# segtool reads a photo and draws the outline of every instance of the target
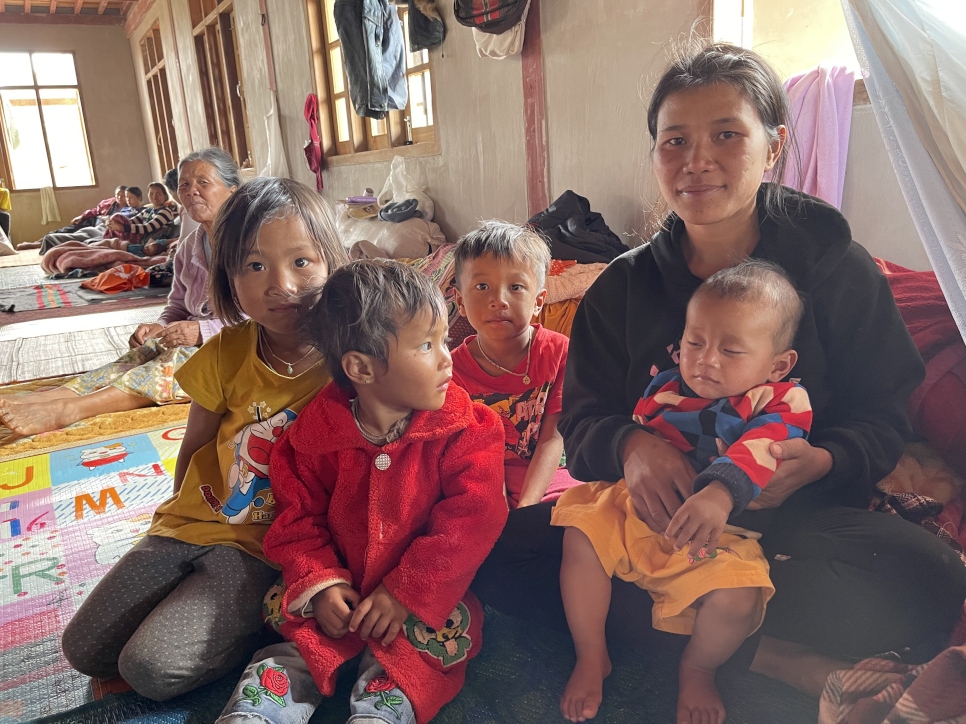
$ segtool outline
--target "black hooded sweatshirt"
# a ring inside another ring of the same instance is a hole
[[[781,266],[804,298],[804,314],[793,345],[800,357],[791,374],[807,389],[815,415],[808,442],[831,452],[834,465],[827,476],[797,491],[782,505],[783,510],[806,504],[868,506],[876,483],[893,469],[912,433],[905,412],[909,396],[924,378],[924,365],[903,323],[887,283],[868,253],[852,239],[848,223],[838,210],[820,200],[783,189],[790,219],[774,218],[763,211],[762,191],[758,198],[760,240],[751,257],[771,261]],[[676,366],[671,354],[678,349],[684,327],[687,302],[702,280],[690,273],[682,247],[684,223],[674,214],[650,242],[615,259],[592,285],[580,305],[573,324],[559,428],[564,437],[569,471],[582,481],[616,481],[623,477],[620,449],[627,433],[642,428],[631,420],[632,411],[655,373]],[[734,522],[759,531],[766,527],[773,511],[745,511]]]

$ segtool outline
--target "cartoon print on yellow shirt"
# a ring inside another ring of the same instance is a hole
[[[242,524],[248,521],[250,513],[252,521],[270,521],[274,516],[274,500],[271,494],[269,476],[269,461],[272,448],[282,434],[296,418],[296,412],[285,409],[268,418],[246,426],[235,436],[229,446],[234,452],[235,459],[229,471],[228,481],[232,491],[220,510],[229,524]],[[210,506],[212,492],[201,490]]]
[[[548,381],[538,388],[531,388],[519,394],[494,393],[481,396],[471,396],[474,401],[480,402],[489,407],[499,414],[503,422],[506,435],[506,450],[515,454],[528,461],[534,454],[544,411],[552,383]]]

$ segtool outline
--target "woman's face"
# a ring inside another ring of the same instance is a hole
[[[189,216],[210,232],[210,228],[221,206],[234,193],[235,187],[226,187],[213,165],[203,161],[196,161],[183,165],[179,176],[178,197]]]
[[[164,205],[168,198],[166,192],[158,187],[154,186],[149,188],[149,200],[152,205],[157,208]]]
[[[115,199],[120,206],[123,207],[127,206],[126,191],[125,189],[117,188],[115,194]]]
[[[754,209],[763,174],[774,166],[784,142],[785,130],[780,126],[778,141],[770,142],[756,109],[745,95],[729,84],[720,84],[672,93],[664,101],[658,113],[656,142],[653,154],[653,166],[663,195],[670,208],[685,222],[686,227],[718,225],[722,230],[730,221],[746,218]]]
[[[126,191],[125,194],[127,205],[132,208],[139,208],[142,204],[142,198],[134,194],[129,191]]]

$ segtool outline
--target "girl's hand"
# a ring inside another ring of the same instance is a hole
[[[139,325],[129,340],[129,344],[132,349],[143,345],[147,339],[155,337],[164,329],[163,325],[156,323]]]
[[[639,517],[655,532],[663,533],[684,501],[691,496],[696,475],[694,468],[685,456],[666,441],[657,436],[642,430],[636,430],[628,435],[624,442],[622,454],[626,486]]]
[[[773,478],[754,501],[747,506],[749,510],[775,508],[781,505],[788,497],[801,488],[825,476],[832,468],[833,458],[826,449],[812,446],[807,440],[798,438],[774,443],[769,446],[769,452],[782,462]]]
[[[159,344],[163,349],[169,349],[180,346],[184,347],[199,346],[203,343],[199,321],[181,321],[172,323],[163,328],[156,336]]]
[[[393,641],[402,628],[410,613],[381,583],[371,595],[364,600],[356,607],[348,626],[348,630],[352,632],[359,631],[360,638],[365,641],[371,636],[382,639],[382,645],[387,646]]]
[[[715,481],[686,500],[676,512],[665,532],[664,538],[674,541],[674,550],[679,551],[690,544],[689,554],[695,558],[704,546],[711,552],[717,547],[720,537],[734,504],[732,495],[722,483]]]
[[[353,611],[359,604],[360,596],[352,587],[344,583],[340,583],[329,587],[318,593],[311,599],[314,617],[324,633],[331,638],[336,639],[343,637],[349,630],[349,624]]]

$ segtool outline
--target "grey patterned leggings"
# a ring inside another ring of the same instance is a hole
[[[263,596],[279,575],[275,569],[239,549],[223,545],[198,546],[165,537],[148,535],[130,550],[95,587],[64,631],[62,642],[65,657],[79,672],[98,678],[121,676],[141,695],[161,702],[213,681],[244,662],[264,643],[259,635],[263,626],[261,607]]]

